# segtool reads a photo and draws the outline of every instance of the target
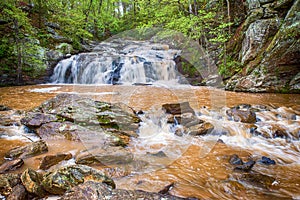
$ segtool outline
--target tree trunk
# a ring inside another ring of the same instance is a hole
[[[14,20],[15,36],[15,42],[17,54],[17,84],[21,84],[23,82],[22,77],[22,49],[20,40],[19,35],[19,24],[17,19]]]

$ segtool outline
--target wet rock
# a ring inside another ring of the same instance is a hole
[[[113,180],[105,175],[103,171],[93,169],[93,168],[87,166],[81,165],[73,165],[71,166],[67,166],[46,174],[44,176],[42,184],[45,190],[52,194],[62,194],[66,191],[77,185],[81,184],[89,180],[91,180],[95,182],[101,182],[106,184],[112,187],[113,188],[115,188],[115,184]]]
[[[100,149],[95,149],[84,152],[80,154],[76,157],[76,164],[86,164],[86,165],[98,163],[105,165],[115,165],[126,164],[132,162],[134,157],[132,153],[126,149],[122,147],[106,147],[108,148]]]
[[[267,157],[263,156],[262,156],[261,160],[256,161],[259,163],[261,163],[267,165],[274,165],[277,163],[275,161]]]
[[[12,109],[4,105],[0,105],[0,111],[7,111]]]
[[[113,189],[105,184],[89,181],[81,185],[74,187],[63,196],[62,196],[60,200],[68,200],[79,199],[96,200],[101,199],[120,200],[118,199],[127,200],[139,200],[143,199],[152,200],[182,200],[185,198],[182,198],[170,195],[155,193],[147,192],[139,190],[133,190],[135,191],[118,189]]]
[[[40,113],[36,113],[30,112],[26,114],[26,117],[21,119],[21,123],[30,128],[37,127],[41,126],[41,125],[49,122],[56,121],[57,119],[55,116],[47,114]]]
[[[24,161],[21,159],[15,159],[17,160],[9,161],[8,161],[4,163],[0,166],[0,174],[3,173],[4,173],[15,170],[21,167],[22,165],[23,167]]]
[[[174,182],[170,184],[169,184],[163,188],[163,189],[158,192],[160,194],[169,194],[169,191],[172,190],[173,186],[174,188],[175,183]]]
[[[270,176],[266,175],[256,172],[253,172],[249,173],[245,173],[240,175],[242,176],[238,178],[239,181],[243,183],[249,184],[256,187],[263,188],[267,189],[272,187],[272,185],[276,180],[276,179]]]
[[[64,160],[68,160],[72,158],[72,154],[70,153],[59,153],[55,155],[48,155],[42,158],[41,162],[40,163],[39,169],[46,170],[50,168],[51,166],[55,165]]]
[[[192,113],[194,116],[195,112],[191,107],[190,108],[189,102],[184,102],[182,103],[165,104],[162,105],[162,107],[165,111],[166,113],[174,115],[180,115],[184,113]]]
[[[196,126],[192,126],[186,129],[186,133],[193,136],[205,135],[211,133],[213,131],[214,127],[211,123],[207,122],[203,122],[205,123],[194,125]]]
[[[230,164],[235,165],[243,165],[243,163],[242,159],[240,159],[238,155],[234,154],[235,155],[231,155],[229,161]]]
[[[41,183],[42,183],[43,177],[40,173],[37,172],[32,169],[28,168],[22,173],[21,178],[22,183],[28,192],[33,194],[39,197],[44,197],[47,193],[44,189]]]
[[[256,121],[256,113],[249,109],[245,110],[242,110],[236,107],[235,107],[226,111],[226,113],[229,117],[233,118],[234,121],[246,123],[255,123]]]
[[[46,142],[42,140],[38,140],[40,141],[33,142],[24,146],[15,148],[6,153],[5,156],[7,159],[11,159],[22,158],[22,159],[35,156],[46,152],[48,151],[48,148]]]
[[[56,116],[58,118],[58,122],[51,122],[44,124],[39,128],[37,129],[37,133],[42,136],[43,135],[50,136],[57,135],[62,135],[71,140],[77,140],[87,132],[92,135],[92,131],[100,134],[119,138],[119,139],[122,144],[126,144],[129,137],[137,137],[136,131],[138,130],[141,119],[136,115],[133,109],[124,104],[114,104],[96,101],[94,100],[76,95],[64,94],[60,94],[33,110],[33,112],[40,112]]]
[[[28,194],[24,186],[20,184],[16,185],[14,188],[13,186],[12,192],[7,198],[7,200],[25,200],[29,199],[27,197]]]
[[[44,139],[65,139],[74,141],[78,141],[80,140],[78,135],[79,133],[80,127],[77,125],[70,122],[52,122],[44,124],[36,130],[37,135]]]
[[[20,124],[20,122],[14,119],[10,116],[0,116],[0,125],[3,126],[19,126]]]
[[[17,174],[13,174],[7,173],[9,174],[0,174],[0,194],[4,196],[9,196],[12,192],[13,187],[21,183],[20,176]]]
[[[255,164],[256,162],[252,160],[249,161],[241,165],[235,167],[234,170],[236,171],[249,172]]]
[[[147,154],[153,156],[158,157],[162,157],[160,158],[164,157],[168,157],[167,156],[163,151],[160,151],[156,153],[151,153],[147,152]]]

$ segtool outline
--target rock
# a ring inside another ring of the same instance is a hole
[[[158,151],[157,153],[153,153],[147,152],[147,154],[153,156],[162,158],[163,157],[167,157],[167,155],[162,151]]]
[[[169,194],[169,191],[172,190],[173,186],[174,188],[175,183],[174,182],[170,184],[169,184],[163,188],[163,189],[158,192],[160,194]]]
[[[205,123],[194,125],[196,126],[192,126],[186,129],[186,133],[193,136],[205,135],[211,133],[213,131],[214,127],[211,123],[207,122],[203,122]]]
[[[254,3],[249,12],[246,20],[240,26],[231,41],[227,51],[231,53],[230,57],[243,64],[243,69],[238,73],[230,78],[226,85],[226,89],[238,91],[257,92],[282,92],[284,93],[299,92],[298,84],[294,82],[299,72],[299,50],[300,46],[299,31],[299,17],[298,13],[300,2],[299,0],[293,1],[287,0],[285,1],[275,1],[272,3]]]
[[[170,195],[155,193],[147,192],[139,190],[130,191],[132,190],[130,190],[114,189],[106,185],[107,184],[92,182],[93,181],[89,181],[85,183],[80,185],[73,188],[62,196],[59,200],[68,200],[79,199],[94,200],[103,199],[118,200],[122,199],[123,200],[139,200],[143,199],[152,200],[182,200],[185,198],[182,198]]]
[[[241,165],[235,167],[234,170],[236,171],[249,172],[255,164],[256,162],[252,160],[249,161]]]
[[[277,163],[275,161],[267,157],[263,156],[262,156],[261,160],[256,161],[259,163],[261,163],[265,165],[274,165]]]
[[[117,165],[126,164],[132,162],[134,157],[132,153],[126,149],[122,147],[108,147],[104,149],[102,149],[98,148],[84,152],[80,154],[76,157],[76,164],[84,164],[86,165],[98,163],[105,165]]]
[[[245,173],[241,174],[241,175],[238,179],[240,182],[249,184],[256,187],[268,189],[272,187],[272,185],[276,179],[270,176],[266,175],[256,172],[252,172],[250,173]]]
[[[113,180],[105,175],[104,172],[100,171],[101,170],[96,170],[90,167],[82,165],[70,165],[72,166],[67,166],[46,174],[44,176],[42,184],[45,190],[52,194],[62,194],[66,192],[68,190],[75,186],[83,183],[89,180],[91,180],[95,182],[99,182],[104,183],[108,185],[113,188],[115,188],[115,184]]]
[[[5,157],[8,159],[13,159],[20,158],[22,159],[35,156],[46,152],[48,151],[48,148],[46,142],[42,140],[38,140],[40,141],[33,142],[21,147],[17,147],[11,150],[5,154]]]
[[[162,105],[162,107],[165,111],[166,113],[174,115],[180,115],[184,113],[193,113],[191,114],[195,115],[195,111],[190,107],[189,102],[184,102],[182,103],[165,104]]]
[[[14,186],[12,190],[12,192],[7,198],[7,200],[25,200],[29,199],[27,197],[28,194],[24,186],[20,184],[19,184],[15,186]]]
[[[43,124],[55,121],[58,119],[55,116],[47,114],[39,113],[28,112],[27,114],[26,112],[26,117],[21,119],[21,123],[30,128],[38,127],[42,125]]]
[[[21,178],[22,183],[28,192],[33,194],[39,197],[44,197],[47,193],[43,188],[42,184],[43,176],[37,172],[32,169],[28,168],[22,173]]]
[[[235,155],[231,155],[229,161],[230,164],[235,165],[243,165],[243,161],[240,159],[238,155],[234,154]]]
[[[0,111],[7,111],[12,109],[4,105],[0,105]]]
[[[245,110],[242,110],[238,108],[234,107],[226,111],[226,113],[229,117],[233,118],[234,121],[246,123],[255,123],[256,121],[256,113],[249,109]]]
[[[15,170],[21,167],[22,165],[23,167],[24,161],[21,159],[15,159],[17,160],[9,161],[8,161],[4,163],[0,166],[0,174]]]
[[[12,192],[13,187],[21,183],[20,176],[17,174],[13,174],[7,173],[9,174],[0,174],[0,194],[4,196],[9,196]]]
[[[45,22],[45,26],[55,29],[60,29],[60,25],[56,23],[52,22]]]
[[[55,165],[64,160],[68,160],[72,158],[72,154],[70,153],[57,153],[59,154],[52,155],[48,155],[42,158],[41,162],[40,163],[39,169],[46,170],[50,168],[51,166]]]

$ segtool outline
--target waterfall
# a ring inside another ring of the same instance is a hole
[[[56,84],[59,83],[94,84],[115,84],[152,83],[158,81],[168,81],[177,79],[178,75],[175,66],[176,64],[174,60],[180,54],[180,50],[170,49],[168,45],[157,44],[143,41],[121,41],[123,42],[118,41],[104,42],[95,47],[93,52],[87,53],[82,53],[60,61],[55,68],[51,78],[51,82]]]

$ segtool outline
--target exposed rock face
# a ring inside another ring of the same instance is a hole
[[[69,191],[62,197],[61,196],[60,200],[70,200],[77,199],[96,200],[101,199],[120,200],[118,199],[127,200],[138,200],[142,199],[155,200],[183,200],[184,198],[177,197],[175,196],[156,193],[147,192],[139,190],[132,191],[128,190],[117,189],[113,189],[105,184],[89,181],[85,183],[80,185],[73,188]]]
[[[230,52],[232,58],[234,58],[243,65],[243,70],[231,78],[226,85],[226,89],[238,91],[259,92],[299,92],[300,84],[299,80],[300,64],[300,30],[300,18],[298,14],[300,7],[300,0],[293,1],[291,0],[280,1],[272,0],[269,1],[247,0],[248,9],[247,10],[248,16],[245,21],[241,24],[236,33],[228,44],[227,52]]]
[[[100,171],[101,170],[96,170],[90,167],[82,165],[74,165],[70,166],[64,167],[52,172],[50,172],[44,175],[42,184],[45,190],[52,194],[62,194],[66,191],[77,185],[81,184],[89,180],[91,180],[95,182],[99,182],[104,183],[110,186],[110,187],[115,188],[115,184],[113,180],[105,175],[104,172]]]

